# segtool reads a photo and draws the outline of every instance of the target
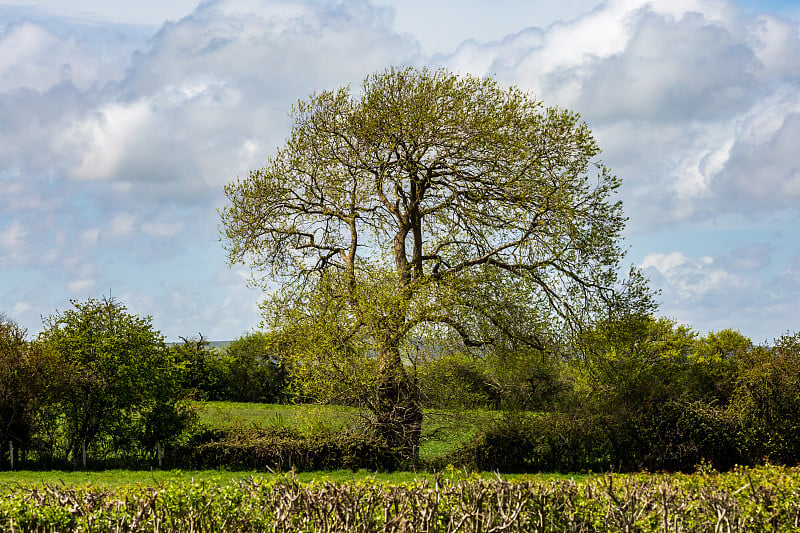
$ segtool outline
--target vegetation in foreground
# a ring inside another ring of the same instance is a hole
[[[343,483],[324,481],[301,483],[293,474],[269,479],[253,478],[220,484],[202,481],[166,482],[153,486],[134,485],[116,488],[0,485],[0,531],[233,531],[340,532],[415,531],[438,532],[473,531],[541,532],[671,531],[706,532],[794,531],[800,521],[800,474],[797,470],[771,466],[752,469],[740,468],[724,474],[702,470],[693,475],[604,475],[579,481],[523,479],[509,481],[471,476],[434,477],[395,485],[367,478]]]

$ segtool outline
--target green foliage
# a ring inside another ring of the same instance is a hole
[[[491,385],[485,368],[480,361],[468,356],[453,354],[435,358],[419,365],[419,380],[424,406],[429,408],[444,409],[498,408],[498,394]]]
[[[14,460],[18,461],[22,454],[34,447],[38,431],[42,429],[42,413],[50,398],[57,395],[62,384],[62,374],[52,354],[41,346],[30,342],[26,338],[26,331],[14,322],[0,315],[0,443],[1,457],[8,457],[8,461],[3,461],[4,465],[11,465],[11,460],[9,442],[13,447]]]
[[[287,363],[284,353],[284,347],[276,336],[261,332],[254,332],[236,339],[225,347],[224,351],[228,366],[228,382],[231,393],[227,399],[240,402],[280,403],[286,400],[288,395],[287,378]]]
[[[300,483],[294,474],[269,479],[257,478],[225,484],[197,480],[117,488],[7,485],[0,487],[0,529],[5,531],[118,532],[190,531],[371,532],[425,531],[435,533],[453,533],[457,531],[554,532],[716,532],[795,531],[800,518],[800,476],[796,469],[769,467],[754,469],[739,469],[723,474],[703,469],[692,475],[600,475],[582,481],[529,479],[509,481],[482,478],[450,470],[449,475],[392,485],[371,479],[338,483],[327,481]]]
[[[181,406],[180,368],[165,345],[163,336],[152,328],[151,319],[131,315],[123,305],[110,298],[101,300],[73,301],[73,308],[45,319],[45,329],[38,338],[39,343],[54,354],[59,367],[66,380],[65,387],[48,408],[53,433],[44,437],[54,458],[80,462],[84,445],[90,456],[101,458],[123,448],[132,454],[154,454],[156,443],[166,445],[174,439],[191,417],[191,413]]]
[[[800,458],[800,366],[800,333],[780,337],[771,348],[759,347],[747,353],[741,363],[742,368],[729,410],[732,416],[737,417],[742,427],[744,444],[752,461],[766,460],[788,464],[797,463]]]
[[[576,385],[574,396],[555,403],[557,409],[534,417],[514,414],[485,429],[445,460],[477,468],[508,469],[514,471],[631,470],[691,470],[703,460],[721,469],[771,460],[793,465],[800,458],[797,389],[800,379],[796,337],[784,336],[773,348],[753,347],[748,338],[728,329],[700,338],[688,328],[665,319],[634,315],[599,323],[593,329],[584,331],[578,345],[584,357],[567,363],[560,382],[572,381]]]
[[[181,387],[185,390],[194,398],[200,400],[217,400],[228,399],[231,393],[227,377],[228,370],[226,362],[210,345],[208,341],[201,334],[197,337],[182,338],[182,343],[171,346],[170,350],[176,364],[182,369],[181,376]]]

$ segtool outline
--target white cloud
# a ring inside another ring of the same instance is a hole
[[[58,148],[67,153],[80,154],[80,159],[70,172],[73,177],[86,180],[113,179],[119,169],[120,164],[130,155],[131,144],[135,144],[139,139],[147,134],[147,123],[153,118],[148,101],[141,100],[128,105],[113,103],[98,110],[89,117],[79,121],[66,131],[61,138],[56,141]]]
[[[25,229],[19,221],[14,221],[4,228],[0,227],[0,264],[10,265],[21,264],[26,256],[32,244],[29,239],[29,231]]]
[[[135,230],[136,217],[128,213],[118,213],[109,221],[105,229],[105,230],[110,238],[122,238],[131,236]]]
[[[0,35],[0,94],[23,90],[30,90],[42,93],[62,84],[71,85],[81,90],[86,90],[111,80],[118,80],[123,76],[132,51],[144,44],[143,37],[120,26],[110,33],[102,26],[82,23],[66,28],[59,23],[45,28],[45,22],[31,20],[37,17],[23,16],[20,21],[9,25]]]
[[[624,179],[623,194],[633,224],[642,230],[681,220],[712,220],[724,213],[770,216],[776,209],[796,209],[800,198],[800,171],[792,141],[799,135],[800,121],[794,119],[800,97],[800,24],[767,15],[752,15],[741,10],[730,2],[719,0],[652,1],[616,0],[605,4],[575,20],[559,23],[542,30],[532,40],[523,32],[500,42],[467,44],[440,61],[445,65],[480,74],[496,72],[501,79],[532,91],[548,105],[558,104],[582,113],[604,148],[603,160]]]
[[[152,34],[114,24],[18,15],[0,36],[0,260],[7,267],[39,271],[40,277],[25,280],[31,294],[0,288],[4,301],[28,302],[25,316],[64,306],[67,297],[105,286],[131,298],[139,312],[156,315],[169,334],[242,332],[256,323],[258,294],[245,288],[243,272],[208,274],[224,264],[217,231],[223,184],[261,165],[290,130],[290,105],[312,91],[359,83],[365,75],[390,65],[428,63],[481,74],[496,74],[500,81],[533,91],[545,104],[567,106],[584,115],[604,151],[603,161],[623,179],[622,194],[631,232],[640,236],[703,223],[704,233],[677,247],[646,244],[636,251],[663,295],[665,313],[682,315],[691,323],[747,328],[767,315],[799,320],[795,305],[800,296],[797,265],[786,267],[786,242],[794,243],[800,180],[794,144],[800,133],[800,24],[746,11],[727,0],[563,0],[513,0],[448,2],[444,0],[377,0],[394,8],[377,6],[365,0],[209,0]],[[722,240],[714,229],[737,229],[743,218],[792,221],[783,228],[776,222],[746,246],[733,230]],[[80,0],[61,5],[109,16],[114,3]],[[204,274],[185,278],[200,265]]]
[[[706,298],[719,295],[720,291],[726,291],[747,287],[748,281],[718,266],[714,258],[706,256],[695,259],[689,258],[679,251],[669,253],[656,253],[648,254],[639,266],[645,273],[657,273],[653,280],[667,293],[676,297],[681,300],[697,301]]]
[[[92,279],[81,279],[79,280],[70,281],[67,285],[67,290],[69,293],[76,294],[83,296],[89,295],[96,285],[96,280]]]
[[[800,296],[800,276],[796,268],[800,254],[794,258],[794,266],[784,266],[783,259],[775,260],[781,250],[770,244],[756,243],[736,247],[723,255],[691,257],[679,251],[648,254],[639,265],[645,275],[649,277],[652,287],[661,290],[661,313],[693,326],[702,332],[736,327],[757,342],[770,341],[786,331],[797,331],[800,314],[796,304]]]
[[[12,316],[16,316],[21,315],[26,312],[32,309],[32,305],[27,302],[23,301],[18,301],[12,309]]]

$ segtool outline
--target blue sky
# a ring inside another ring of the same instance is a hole
[[[359,83],[367,74],[390,65],[425,65],[496,77],[501,82],[531,91],[546,104],[570,108],[584,116],[603,149],[602,161],[624,180],[621,195],[628,216],[626,264],[639,265],[661,293],[661,314],[692,326],[701,333],[732,327],[762,343],[800,326],[800,2],[743,0],[561,0],[351,0],[140,0],[134,3],[99,0],[0,0],[0,311],[35,333],[41,329],[41,317],[69,307],[69,300],[112,294],[137,314],[153,316],[154,325],[170,339],[201,333],[211,339],[232,339],[258,326],[260,292],[246,286],[247,271],[227,267],[219,236],[218,208],[224,206],[223,184],[260,166],[288,134],[290,105],[315,90]]]

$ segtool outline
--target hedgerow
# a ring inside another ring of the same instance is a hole
[[[5,485],[0,487],[0,531],[119,532],[197,531],[350,532],[448,532],[463,531],[548,532],[651,531],[702,532],[796,531],[800,520],[800,470],[769,466],[752,469],[742,467],[723,474],[703,469],[693,475],[602,475],[584,481],[531,479],[512,480],[486,479],[457,473],[404,484],[386,484],[371,479],[339,484],[325,481],[302,484],[292,474],[268,479],[253,478],[225,485],[202,481],[104,489],[86,487]]]
[[[289,427],[267,427],[257,428],[242,428],[208,429],[198,432],[182,446],[175,450],[175,461],[178,466],[195,469],[210,469],[219,468],[285,472],[290,470],[303,471],[332,470],[344,469],[395,470],[400,464],[400,455],[380,439],[366,432],[350,432],[346,431],[305,434],[297,429]]]

